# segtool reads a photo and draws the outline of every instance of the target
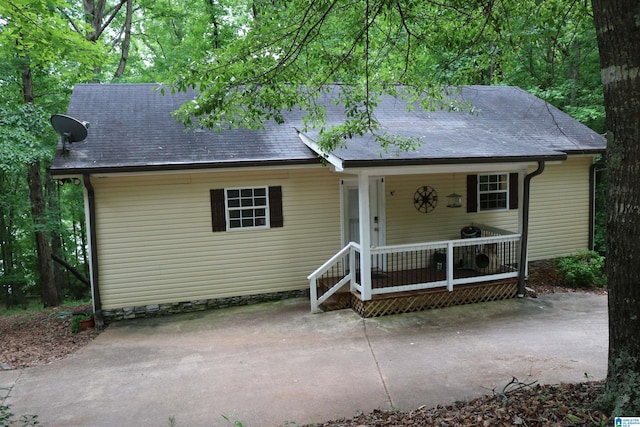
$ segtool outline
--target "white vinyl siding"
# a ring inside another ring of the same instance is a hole
[[[129,176],[92,177],[96,198],[96,225],[100,288],[103,307],[109,309],[142,305],[250,295],[308,288],[307,276],[341,248],[340,205],[340,176],[323,167],[306,167],[292,170],[247,170]],[[460,228],[476,223],[518,232],[519,209],[466,213],[466,174],[452,174],[385,176],[386,243],[390,245],[454,239],[460,238]],[[536,260],[568,255],[588,245],[589,215],[589,168],[593,158],[580,156],[558,164],[548,164],[543,174],[532,179],[529,246],[529,260]],[[282,191],[283,227],[250,229],[239,232],[212,232],[210,189],[280,186]],[[414,192],[427,184],[438,192],[439,200],[436,209],[426,214],[416,211],[413,202]],[[446,208],[446,195],[454,192],[463,193],[463,207]]]
[[[484,224],[515,232],[519,232],[519,210],[494,210],[466,213],[465,174],[457,173],[454,187],[453,174],[389,176],[385,177],[386,188],[387,230],[387,245],[454,239],[460,238],[460,228],[473,223]],[[529,260],[532,261],[570,255],[580,249],[588,249],[589,235],[589,173],[592,157],[570,157],[566,162],[546,165],[544,172],[531,180],[529,228]],[[428,185],[437,190],[439,199],[436,209],[426,214],[418,212],[413,206],[413,192],[424,185]],[[455,192],[463,193],[463,206],[459,208],[447,208],[445,195]],[[526,173],[531,172],[536,168],[532,167]]]
[[[387,244],[417,243],[427,241],[438,241],[460,238],[460,230],[464,227],[476,222],[518,232],[518,210],[503,210],[466,213],[466,174],[456,173],[454,186],[454,174],[385,176],[386,189],[387,225]],[[417,211],[412,203],[415,190],[425,185],[432,187],[438,192],[438,203],[435,209],[425,214]],[[462,194],[462,207],[454,208],[447,208],[447,195],[455,192]]]
[[[154,175],[127,177],[91,178],[96,194],[96,214],[101,296],[104,309],[150,304],[258,294],[308,288],[307,275],[340,249],[339,196],[339,178],[327,168],[314,167],[287,171],[252,171]],[[210,189],[267,186],[282,186],[284,228],[254,229],[230,233],[211,233]]]
[[[529,223],[529,260],[532,261],[570,255],[580,249],[587,249],[589,242],[589,175],[593,157],[571,157],[561,164],[553,164],[547,165],[543,173],[531,180],[530,218]]]

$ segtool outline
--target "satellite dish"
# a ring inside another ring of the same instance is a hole
[[[67,147],[67,143],[70,143],[82,141],[87,137],[88,133],[86,124],[70,116],[59,114],[53,114],[50,119],[52,126],[61,137],[62,139],[62,151],[64,152],[68,151]]]

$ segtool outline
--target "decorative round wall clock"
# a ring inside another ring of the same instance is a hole
[[[414,195],[414,206],[419,212],[426,213],[430,212],[436,207],[438,199],[437,193],[435,189],[429,186],[424,186],[417,189]]]

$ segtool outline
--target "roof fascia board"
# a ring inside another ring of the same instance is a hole
[[[83,168],[50,168],[50,172],[54,177],[73,176],[88,174],[93,176],[100,175],[110,175],[121,174],[138,175],[142,173],[156,174],[165,173],[190,173],[219,171],[223,172],[228,171],[246,171],[247,168],[258,169],[274,168],[275,169],[288,169],[310,167],[323,167],[317,158],[310,159],[279,161],[255,161],[224,163],[206,164],[187,164],[155,165],[135,166]]]
[[[81,177],[86,173],[93,177],[137,176],[166,175],[170,175],[212,173],[243,172],[247,172],[247,167],[230,167],[226,168],[216,167],[205,168],[189,169],[190,168],[178,169],[136,170],[131,170],[119,171],[115,169],[106,170],[102,169],[73,171],[65,170],[61,170],[59,174],[51,170],[53,178],[58,179]],[[326,167],[319,163],[311,163],[309,164],[294,164],[286,165],[256,166],[251,169],[254,170],[266,171],[270,170],[281,170],[304,169],[312,168],[314,169]]]
[[[466,165],[466,166],[482,164],[518,163],[529,162],[537,163],[539,161],[563,161],[568,158],[567,154],[562,152],[556,152],[543,155],[490,157],[448,158],[434,158],[426,159],[422,158],[412,159],[350,160],[344,160],[343,165],[345,170],[347,169],[383,167],[406,167],[413,166],[430,167],[436,165]]]
[[[317,143],[301,132],[298,132],[298,135],[301,141],[308,147],[335,167],[335,171],[341,172],[344,170],[343,163],[342,159],[339,158],[331,153],[327,153],[322,150]]]
[[[382,167],[359,168],[347,169],[343,172],[349,174],[374,176],[411,175],[452,173],[477,172],[489,172],[509,170],[523,170],[535,165],[538,163],[532,162],[485,163],[479,164],[463,164],[441,165],[424,165],[404,166]],[[562,161],[552,162],[559,164]]]

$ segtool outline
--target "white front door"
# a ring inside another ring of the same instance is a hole
[[[360,242],[359,229],[358,188],[357,179],[342,179],[342,221],[343,239],[342,246],[345,246],[349,241]],[[380,246],[385,244],[385,209],[384,178],[370,178],[369,196],[370,202],[369,211],[370,219],[371,247]],[[381,262],[374,261],[372,268],[382,268]]]

